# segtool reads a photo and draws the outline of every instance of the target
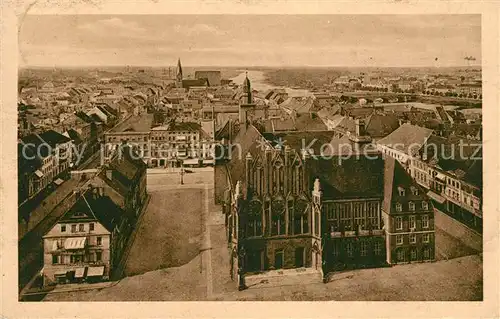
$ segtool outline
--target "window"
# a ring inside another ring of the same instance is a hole
[[[429,228],[429,216],[427,215],[423,215],[422,218],[422,227],[425,228]]]
[[[415,209],[415,204],[413,202],[409,202],[409,209],[410,211],[414,211]]]
[[[57,255],[52,255],[52,264],[59,264],[59,256]]]
[[[74,233],[76,232],[76,227],[78,226],[74,224],[72,225],[71,226],[71,232]]]
[[[398,187],[399,196],[405,196],[405,192],[404,188],[400,187]]]
[[[84,232],[84,224],[79,224],[79,232]]]
[[[425,201],[423,201],[422,204],[422,209],[424,210],[428,210],[428,203]]]
[[[376,241],[374,244],[374,252],[376,256],[381,255],[382,245],[380,241]]]
[[[399,217],[396,217],[396,230],[402,230],[403,228],[403,218],[401,216],[397,216]]]
[[[416,234],[411,234],[410,233],[409,238],[410,243],[414,244],[415,242],[416,244]]]
[[[397,212],[401,212],[402,210],[402,205],[400,203],[396,203],[396,210]]]
[[[414,216],[410,216],[409,221],[410,225],[410,229],[415,229],[416,227],[416,217]]]
[[[102,261],[102,252],[96,252],[96,261]]]
[[[398,245],[402,245],[403,243],[403,235],[397,235],[396,238],[396,244]]]
[[[102,245],[102,237],[97,237],[97,245],[100,245],[98,246]]]
[[[401,249],[400,248],[397,252],[397,260],[400,262],[404,261],[404,251]]]
[[[417,258],[417,253],[416,249],[412,249],[410,255],[411,253],[411,260],[416,260]]]
[[[94,223],[90,223],[89,226],[89,231],[93,231],[94,229]]]
[[[337,256],[339,255],[339,251],[338,242],[333,242],[331,248],[332,246],[332,250],[333,256]]]
[[[418,189],[416,187],[412,186],[411,189],[413,195],[418,195]]]
[[[425,259],[427,260],[430,259],[430,250],[429,248],[425,248],[423,252],[424,258]]]
[[[284,251],[282,250],[279,250],[275,251],[275,269],[279,269],[283,268],[284,260]]]
[[[66,225],[61,225],[61,232],[66,232]]]
[[[348,257],[353,257],[353,250],[352,243],[347,243],[346,246],[346,252]]]
[[[422,239],[423,243],[429,243],[430,235],[428,234],[423,234],[423,235]]]
[[[362,256],[366,256],[367,254],[367,243],[365,241],[361,241],[360,246],[360,255]]]

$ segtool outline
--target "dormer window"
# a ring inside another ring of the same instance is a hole
[[[402,211],[402,207],[401,203],[396,203],[396,210],[397,212],[401,212]]]
[[[414,211],[415,209],[415,204],[413,202],[409,202],[409,209],[410,211]]]
[[[423,201],[422,204],[422,209],[427,210],[428,210],[428,203],[425,201]]]
[[[411,189],[413,195],[418,195],[418,189],[416,187],[412,186]]]
[[[401,187],[398,187],[399,196],[405,196],[405,189]]]

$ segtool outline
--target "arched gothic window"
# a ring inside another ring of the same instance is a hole
[[[262,204],[258,201],[252,201],[249,206],[249,210],[247,223],[246,228],[248,237],[261,236],[263,232],[262,217]]]
[[[271,229],[271,235],[284,235],[286,231],[285,216],[285,207],[284,202],[282,199],[278,199],[272,202],[271,212],[272,216],[271,224],[272,222]]]

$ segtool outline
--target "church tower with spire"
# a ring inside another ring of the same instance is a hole
[[[177,65],[176,80],[176,87],[178,88],[182,88],[182,84],[183,76],[181,62],[179,57],[178,59]]]
[[[248,73],[246,73],[245,79],[243,83],[243,92],[244,94],[239,106],[239,119],[240,127],[242,126],[244,127],[250,120],[249,116],[255,108],[255,104],[253,102],[253,95],[250,81],[248,77]]]

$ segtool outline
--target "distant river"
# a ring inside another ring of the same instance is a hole
[[[280,88],[285,89],[289,96],[308,96],[312,95],[311,92],[305,89],[294,89],[286,87],[280,87],[276,86],[266,83],[265,72],[261,71],[250,70],[248,73],[248,77],[250,80],[252,88],[260,92],[264,92],[271,89]],[[244,71],[237,76],[230,79],[236,84],[239,85],[243,83],[246,75]]]

